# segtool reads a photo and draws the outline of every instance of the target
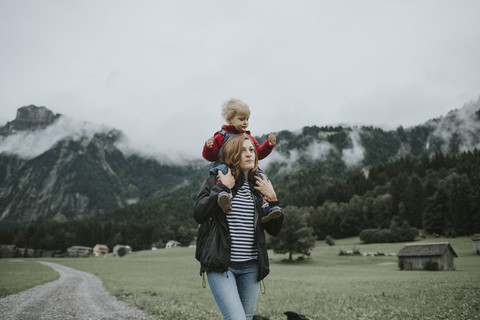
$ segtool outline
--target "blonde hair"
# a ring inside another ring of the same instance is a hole
[[[228,166],[231,170],[231,172],[235,180],[239,178],[241,170],[240,169],[240,163],[242,155],[243,149],[243,144],[245,140],[249,140],[252,144],[254,150],[255,156],[254,167],[249,171],[247,179],[253,179],[258,169],[258,156],[257,151],[253,142],[251,138],[247,135],[243,135],[234,136],[227,140],[227,142],[223,145],[223,149],[220,158],[220,160]]]
[[[223,104],[222,111],[222,115],[224,119],[232,119],[238,111],[245,111],[249,113],[250,115],[250,109],[249,107],[244,101],[237,99],[232,98],[227,101]]]

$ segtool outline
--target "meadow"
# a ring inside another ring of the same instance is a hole
[[[474,254],[471,239],[466,237],[451,239],[430,239],[422,241],[449,241],[457,254],[455,271],[399,271],[397,256],[339,256],[340,250],[358,250],[364,252],[396,253],[403,247],[404,243],[363,245],[357,238],[337,240],[335,246],[329,246],[322,242],[318,243],[310,256],[294,262],[284,262],[287,256],[270,253],[271,273],[264,281],[266,292],[259,295],[256,312],[273,320],[286,318],[282,312],[293,311],[307,315],[311,319],[480,319],[480,257]],[[101,278],[106,289],[118,298],[162,319],[208,320],[221,318],[208,286],[202,288],[202,279],[199,275],[199,264],[194,258],[194,248],[174,248],[154,251],[140,251],[120,258],[111,256],[84,258],[43,259],[92,273]],[[0,283],[0,297],[38,284],[27,278],[18,277],[19,265],[26,265],[30,272],[49,273],[33,259],[23,259],[24,262],[14,262],[10,259],[1,259],[0,264],[2,279]],[[18,280],[5,282],[11,278]],[[49,275],[54,279],[55,273]]]

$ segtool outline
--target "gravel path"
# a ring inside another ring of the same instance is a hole
[[[39,262],[52,268],[60,274],[60,279],[0,299],[0,319],[5,320],[9,319],[34,320],[43,319],[47,320],[89,319],[93,320],[114,319],[133,319],[150,320],[155,318],[132,307],[110,295],[103,287],[100,279],[94,275],[53,263],[45,262]]]

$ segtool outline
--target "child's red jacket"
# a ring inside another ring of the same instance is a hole
[[[268,138],[261,147],[256,140],[250,133],[250,131],[238,131],[234,126],[228,125],[223,125],[222,129],[228,133],[233,134],[247,134],[252,140],[255,145],[257,152],[259,160],[262,160],[270,154],[274,146],[269,145]],[[202,154],[202,155],[206,160],[212,162],[218,160],[218,153],[224,141],[225,135],[217,131],[214,136],[214,144],[212,148],[208,148],[205,143]]]

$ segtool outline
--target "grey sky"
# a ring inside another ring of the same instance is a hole
[[[230,97],[240,98],[249,104],[252,111],[250,129],[255,135],[286,129],[297,130],[307,125],[368,124],[391,128],[420,124],[480,97],[480,1],[407,1],[209,1],[41,0],[0,0],[0,125],[14,119],[17,107],[34,104],[73,118],[118,128],[125,132],[136,147],[167,153],[185,151],[186,155],[200,157],[203,142],[223,124],[220,114],[221,104]]]

